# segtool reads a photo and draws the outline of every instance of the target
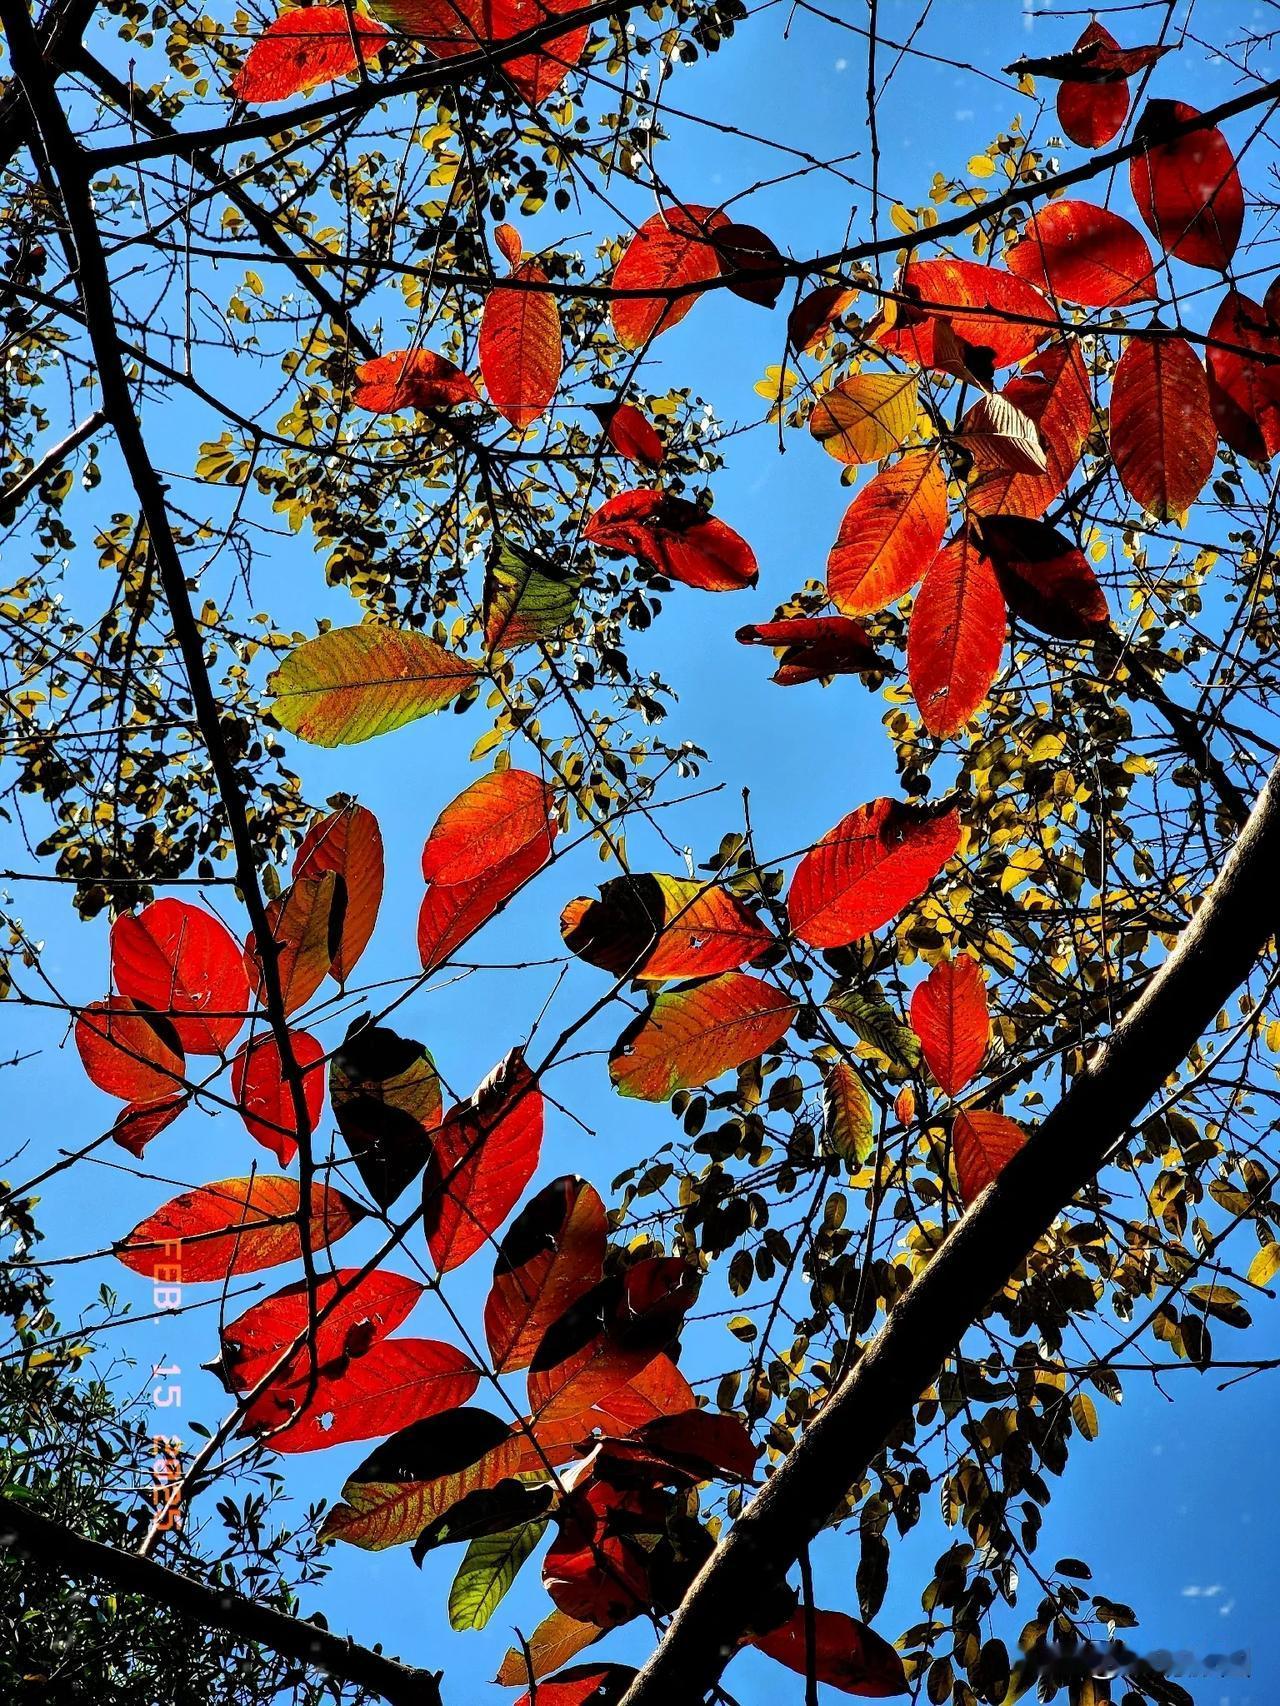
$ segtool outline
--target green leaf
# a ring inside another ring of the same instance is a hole
[[[573,618],[577,607],[580,580],[503,542],[489,564],[484,589],[484,621],[486,648],[511,652],[523,646],[553,637]]]
[[[451,1588],[448,1602],[449,1624],[454,1630],[483,1629],[548,1527],[549,1518],[543,1517],[506,1531],[477,1537],[469,1544]]]
[[[367,624],[331,630],[295,648],[268,680],[267,687],[274,696],[273,715],[284,728],[313,744],[330,747],[361,742],[443,708],[476,679],[476,665],[451,653],[421,632]]]
[[[824,1132],[828,1145],[834,1153],[854,1168],[864,1165],[874,1149],[872,1113],[868,1094],[859,1076],[847,1063],[839,1061],[829,1069],[824,1089]]]
[[[921,1058],[919,1041],[909,1027],[902,1022],[889,1004],[880,985],[873,980],[864,988],[835,987],[824,1004],[828,1011],[851,1028],[861,1040],[882,1055],[891,1067],[903,1073],[915,1070]]]

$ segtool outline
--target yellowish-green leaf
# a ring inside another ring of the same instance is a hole
[[[296,648],[269,678],[267,687],[274,697],[273,714],[285,729],[314,744],[331,747],[364,741],[443,708],[476,678],[476,666],[441,647],[424,634],[410,630],[364,625],[331,630]]]

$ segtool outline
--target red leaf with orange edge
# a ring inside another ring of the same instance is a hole
[[[789,343],[800,353],[807,353],[816,347],[857,297],[857,290],[840,284],[820,285],[799,299],[789,313],[787,330]]]
[[[290,1031],[289,1038],[295,1062],[300,1072],[307,1119],[306,1133],[300,1133],[291,1086],[286,1081],[280,1049],[274,1035],[247,1042],[232,1061],[231,1087],[246,1127],[256,1140],[275,1153],[281,1165],[288,1166],[296,1153],[300,1136],[310,1136],[318,1122],[325,1095],[324,1046],[307,1032]]]
[[[947,488],[937,453],[929,449],[907,452],[899,461],[882,470],[858,493],[844,515],[827,563],[827,590],[839,610],[853,616],[874,613],[905,593],[920,577],[941,546],[947,518]]]
[[[986,1052],[990,1035],[990,1018],[981,969],[973,958],[966,956],[940,961],[912,994],[910,1020],[930,1070],[948,1096],[956,1096],[978,1071]]]
[[[879,323],[873,331],[874,341],[883,349],[924,367],[939,366],[933,335],[938,321],[948,321],[955,336],[974,349],[988,351],[993,365],[999,367],[1025,359],[1053,332],[1055,316],[1051,306],[1033,285],[1003,269],[960,260],[936,259],[907,262],[898,287],[903,300],[894,302],[892,323]]]
[[[428,882],[449,886],[470,883],[490,875],[494,867],[536,850],[542,863],[549,856],[558,829],[553,788],[531,772],[511,769],[489,772],[470,785],[442,811],[425,842],[421,869]]]
[[[1006,634],[1006,607],[992,563],[966,535],[945,545],[928,570],[914,604],[908,628],[907,665],[910,684],[926,729],[939,738],[956,734],[984,702],[1000,666]]]
[[[89,1081],[107,1093],[133,1103],[150,1103],[172,1099],[185,1078],[185,1057],[175,1029],[167,1019],[139,1007],[126,996],[112,996],[83,1008],[75,1024],[75,1043]]]
[[[444,964],[455,950],[484,925],[528,879],[544,866],[548,855],[542,844],[533,841],[518,853],[502,862],[484,877],[453,885],[429,884],[419,912],[417,939],[423,969],[429,972]]]
[[[1230,265],[1242,231],[1244,207],[1243,191],[1231,149],[1220,129],[1207,125],[1170,137],[1170,127],[1198,118],[1197,108],[1176,100],[1150,100],[1144,110],[1133,137],[1143,148],[1129,160],[1131,191],[1144,222],[1166,252],[1187,263],[1222,272]]]
[[[546,273],[535,262],[524,262],[512,270],[513,285],[498,286],[487,295],[482,315],[478,343],[480,367],[491,404],[518,430],[523,431],[543,414],[556,393],[563,367],[563,348],[559,310],[553,293],[532,287],[548,282]]]
[[[695,204],[665,207],[644,221],[625,247],[611,279],[613,292],[654,290],[671,291],[711,280],[720,274],[720,259],[711,234],[730,223],[723,213]],[[637,349],[684,318],[698,297],[696,291],[685,294],[654,296],[613,296],[610,312],[615,338],[627,350]]]
[[[112,1139],[136,1157],[141,1157],[150,1141],[175,1120],[187,1105],[189,1098],[186,1094],[147,1102],[132,1102],[120,1112],[111,1130]]]
[[[202,908],[174,899],[160,899],[136,914],[123,914],[114,921],[111,934],[112,978],[117,991],[169,1018],[186,1053],[220,1054],[243,1026],[248,999],[248,977],[240,947],[225,926]]]
[[[890,669],[889,661],[876,651],[861,624],[848,616],[786,618],[739,628],[735,636],[739,643],[770,646],[781,653],[773,680],[781,686],[792,686],[837,675]]]
[[[757,959],[775,940],[755,914],[725,888],[694,879],[651,873],[630,873],[603,883],[598,900],[577,899],[568,903],[561,915],[561,932],[567,946],[582,959],[616,975],[646,980],[682,979],[713,976]]]
[[[600,421],[608,441],[619,454],[637,466],[655,469],[661,466],[665,455],[663,443],[652,424],[638,408],[628,403],[613,404],[589,404]]]
[[[1156,296],[1151,253],[1143,237],[1127,220],[1105,208],[1076,199],[1051,202],[1030,217],[1019,240],[1005,253],[1005,262],[1011,272],[1054,297],[1103,309],[1133,303]]]
[[[680,1090],[701,1086],[772,1049],[783,1038],[796,1013],[796,1002],[781,990],[759,978],[730,971],[699,983],[660,993],[620,1036],[609,1056],[610,1077],[619,1094],[655,1101],[666,1100]]]
[[[659,1352],[653,1359],[602,1396],[586,1412],[574,1412],[534,1421],[537,1449],[525,1439],[515,1473],[542,1467],[544,1458],[556,1467],[589,1450],[593,1433],[616,1437],[627,1434],[659,1416],[682,1413],[695,1406],[692,1388],[669,1355]]]
[[[1026,1142],[1026,1133],[1013,1121],[1000,1113],[975,1109],[965,1109],[956,1114],[952,1127],[952,1151],[961,1198],[968,1206],[991,1183]]]
[[[382,837],[376,817],[369,809],[352,800],[311,826],[299,846],[294,863],[294,880],[333,872],[342,884],[337,948],[329,969],[339,984],[345,984],[371,938],[380,906],[384,882],[384,857]]]
[[[960,818],[955,808],[939,813],[882,797],[856,809],[834,826],[799,862],[788,893],[787,906],[793,932],[802,940],[818,948],[843,946],[882,927],[925,891],[959,846]]]
[[[1056,107],[1059,123],[1065,135],[1079,145],[1093,149],[1103,147],[1119,133],[1129,110],[1130,92],[1126,77],[1118,76],[1110,81],[1084,81],[1077,77],[1065,79],[1059,86]],[[1104,49],[1110,56],[1119,51],[1119,44],[1103,24],[1094,18],[1083,31],[1076,44],[1076,52],[1092,49],[1091,58],[1098,58]]]
[[[592,1479],[563,1498],[556,1513],[557,1534],[544,1558],[542,1580],[554,1605],[568,1615],[604,1628],[613,1628],[640,1615],[651,1606],[654,1596],[650,1576],[651,1562],[659,1540],[664,1536],[673,1500],[668,1492],[646,1488],[617,1488]],[[555,1685],[555,1678],[537,1687],[540,1702]]]
[[[320,1276],[313,1289],[302,1279],[255,1303],[221,1330],[221,1358],[214,1369],[229,1392],[245,1393],[253,1389],[293,1347],[306,1338],[312,1321],[316,1320],[311,1342],[317,1367],[323,1368],[339,1359],[359,1356],[396,1329],[414,1308],[426,1288],[418,1281],[380,1268],[364,1275],[359,1268],[344,1268]],[[294,1384],[309,1371],[311,1359],[303,1343],[276,1377],[280,1384]]]
[[[484,1310],[485,1335],[496,1373],[527,1367],[552,1323],[601,1280],[606,1246],[607,1217],[599,1194],[583,1179],[568,1174],[547,1185],[521,1211],[501,1241]]]
[[[183,1193],[143,1220],[113,1251],[131,1271],[184,1284],[225,1280],[231,1274],[252,1272],[299,1258],[302,1248],[298,1222],[300,1195],[297,1181],[281,1176],[258,1175],[220,1181]],[[309,1245],[313,1251],[337,1242],[364,1214],[359,1205],[342,1193],[315,1182],[310,1192]]]
[[[601,548],[637,558],[656,573],[706,591],[731,591],[754,585],[759,573],[756,558],[748,543],[730,527],[695,503],[657,490],[634,490],[615,495],[596,510],[584,529],[583,537]]]
[[[543,1099],[519,1050],[513,1050],[469,1099],[452,1110],[436,1130],[424,1180],[423,1222],[428,1248],[439,1273],[457,1268],[489,1240],[515,1205],[536,1168],[543,1132]]]
[[[477,1389],[482,1371],[461,1350],[441,1341],[407,1337],[380,1341],[363,1353],[324,1372],[308,1399],[309,1382],[305,1376],[292,1386],[271,1385],[246,1411],[241,1432],[272,1432],[267,1444],[277,1452],[292,1454],[380,1436],[465,1405]]]
[[[982,521],[983,548],[992,561],[1008,610],[1025,622],[1050,636],[1067,640],[1089,639],[1108,626],[1110,618],[1105,594],[1084,554],[1069,540],[1045,523],[1016,516],[993,516]]]
[[[813,1667],[817,1680],[847,1694],[869,1697],[886,1697],[907,1692],[908,1685],[901,1657],[894,1648],[867,1625],[839,1612],[814,1610]],[[809,1668],[808,1618],[804,1608],[799,1609],[782,1625],[766,1634],[751,1637],[749,1643],[798,1674],[806,1675]]]
[[[1227,291],[1209,327],[1208,368],[1210,406],[1216,429],[1225,444],[1250,460],[1266,463],[1280,448],[1280,335],[1258,303],[1234,290]],[[1272,358],[1270,362],[1254,360],[1241,349]],[[1225,344],[1237,346],[1233,348],[1214,347]]]
[[[353,403],[374,413],[393,413],[408,409],[430,411],[480,399],[474,382],[451,361],[431,350],[394,351],[365,362],[356,368]]]
[[[314,5],[291,10],[278,16],[255,42],[230,84],[236,98],[255,105],[277,101],[354,72],[357,66],[356,41],[364,61],[373,62],[389,38],[386,30],[378,23],[342,5]]]
[[[1184,514],[1196,500],[1213,471],[1218,437],[1210,404],[1209,384],[1205,369],[1192,347],[1182,338],[1162,337],[1153,339],[1131,338],[1125,345],[1114,374],[1109,414],[1109,438],[1114,466],[1126,493],[1162,521]]]
[[[1064,489],[1078,462],[1093,424],[1093,405],[1089,376],[1076,339],[1050,346],[1005,386],[1003,393],[1035,426],[1047,466],[1041,473],[1021,473],[995,467],[980,471],[965,493],[966,506],[977,515],[1015,514],[1038,518]]]
[[[637,1674],[632,1667],[611,1663],[585,1663],[565,1670],[537,1682],[536,1696],[537,1706],[616,1706]],[[516,1699],[513,1706],[532,1706],[533,1695],[526,1691]],[[571,1619],[573,1623],[581,1624],[581,1619]]]
[[[373,11],[398,31],[423,40],[432,54],[443,59],[474,52],[478,47],[504,42],[546,23],[551,16],[581,10],[581,0],[374,0]],[[494,69],[509,81],[532,105],[537,105],[557,89],[580,58],[588,36],[588,24],[579,24],[528,52],[503,62]]]

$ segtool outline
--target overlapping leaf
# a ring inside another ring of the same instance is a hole
[[[915,425],[917,410],[917,388],[915,379],[910,373],[856,373],[820,396],[808,420],[810,433],[836,461],[848,465],[879,461],[897,448]]]
[[[479,399],[474,382],[446,357],[428,350],[417,349],[410,351],[393,351],[357,366],[353,403],[374,413],[395,413],[408,408],[430,412]]]
[[[423,1226],[432,1260],[441,1274],[457,1267],[489,1240],[509,1214],[536,1168],[543,1131],[543,1100],[519,1051],[513,1051],[468,1101],[452,1109],[433,1135],[432,1150],[424,1178]]]
[[[934,337],[939,323],[947,323],[956,339],[977,350],[986,351],[988,363],[996,368],[1026,359],[1052,332],[1055,316],[1051,306],[1032,284],[1002,269],[973,262],[942,258],[907,262],[899,283],[899,300],[892,305],[892,316],[876,327],[874,335],[879,347],[922,367],[940,366]]]
[[[1227,445],[1250,460],[1268,462],[1280,447],[1280,335],[1261,306],[1236,290],[1227,291],[1209,327],[1208,370],[1211,413],[1218,433]]]
[[[656,995],[648,1010],[627,1027],[610,1053],[610,1077],[621,1094],[654,1101],[665,1100],[680,1090],[705,1084],[774,1047],[787,1032],[796,1010],[794,1001],[766,981],[739,972],[730,972],[693,985]]]
[[[561,916],[561,931],[567,946],[584,960],[616,975],[652,980],[681,979],[713,976],[757,959],[774,940],[755,914],[726,889],[713,883],[646,872],[611,879],[601,887],[599,900],[580,899],[569,902]]]
[[[384,853],[380,828],[372,811],[352,800],[311,826],[298,847],[294,865],[294,881],[332,872],[340,884],[340,913],[336,919],[338,943],[329,968],[337,983],[344,986],[371,938],[380,907],[384,881]]]
[[[169,1103],[185,1078],[185,1056],[175,1028],[169,1020],[135,1004],[126,996],[113,996],[85,1007],[76,1019],[75,1042],[84,1069],[91,1082],[106,1093],[135,1104]]]
[[[723,213],[695,204],[665,207],[644,221],[625,247],[612,276],[613,292],[662,291],[669,295],[615,295],[609,308],[615,336],[624,349],[637,350],[684,318],[698,298],[695,290],[680,294],[682,288],[703,283],[720,275],[720,257],[710,235],[730,222]]]
[[[868,1697],[884,1697],[908,1692],[908,1685],[900,1654],[868,1626],[841,1613],[818,1609],[812,1613],[814,1634],[812,1664],[817,1680],[847,1694]],[[810,1665],[807,1612],[800,1608],[789,1620],[767,1634],[751,1637],[751,1644],[800,1675],[807,1675]]]
[[[1110,623],[1106,595],[1080,548],[1045,523],[1018,516],[993,516],[982,523],[984,547],[993,564],[1008,609],[1020,619],[1052,637],[1073,641],[1093,638]]]
[[[334,1115],[365,1185],[379,1206],[387,1209],[426,1165],[431,1151],[428,1135],[440,1122],[442,1110],[439,1078],[429,1052],[419,1043],[402,1037],[388,1028],[356,1020],[330,1061],[329,1086]]]
[[[1077,340],[1051,345],[1006,385],[1002,394],[1034,424],[1045,461],[1043,473],[1016,472],[997,466],[980,467],[964,498],[969,509],[979,515],[1012,514],[1038,518],[1064,489],[1080,458],[1094,418],[1090,381]]]
[[[373,63],[389,35],[377,22],[343,5],[314,5],[288,11],[276,17],[254,43],[231,83],[232,91],[239,100],[258,105],[287,98],[355,71],[357,64],[357,45],[364,61]]]
[[[346,902],[345,884],[341,886],[336,872],[316,869],[313,874],[298,877],[285,893],[268,904],[267,913],[274,950],[272,957],[281,990],[285,1013],[290,1015],[307,1004],[327,976],[334,957],[340,952]],[[258,997],[265,1002],[263,956],[252,932],[246,942],[245,956]]]
[[[739,643],[771,646],[780,653],[777,669],[772,679],[781,686],[793,686],[838,675],[890,669],[888,661],[875,649],[860,622],[848,616],[786,618],[740,628],[735,635]]]
[[[747,542],[725,523],[693,502],[656,490],[637,490],[617,494],[595,510],[582,536],[603,549],[635,557],[655,572],[706,591],[731,591],[754,585],[758,574],[756,558]]]
[[[296,1154],[300,1138],[309,1138],[319,1120],[325,1092],[324,1046],[308,1032],[289,1031],[289,1043],[300,1079],[306,1115],[306,1131],[299,1131],[299,1117],[277,1039],[269,1035],[247,1042],[232,1061],[231,1078],[232,1090],[247,1130],[256,1140],[275,1153],[281,1165],[286,1167]]]
[[[485,1335],[496,1373],[528,1367],[550,1326],[573,1304],[602,1280],[606,1241],[606,1212],[597,1192],[585,1180],[569,1174],[551,1182],[526,1205],[502,1239],[495,1264],[492,1286],[484,1308]]]
[[[1065,135],[1082,146],[1093,149],[1103,147],[1119,133],[1128,114],[1130,94],[1127,78],[1117,73],[1112,80],[1086,80],[1079,75],[1065,77],[1059,87],[1056,105],[1058,120]],[[1119,44],[1102,23],[1095,19],[1088,24],[1075,45],[1074,53],[1079,56],[1078,71],[1099,69],[1118,62]]]
[[[1122,216],[1089,202],[1066,199],[1049,203],[1030,217],[1018,242],[1005,254],[1010,271],[1052,296],[1088,306],[1107,308],[1130,304],[1156,296],[1152,257],[1142,235]]]
[[[485,643],[489,650],[509,652],[554,638],[571,622],[577,610],[580,583],[577,577],[506,543],[501,543],[488,564],[484,589],[483,608]]]
[[[655,470],[662,465],[665,455],[663,443],[653,425],[641,411],[632,404],[616,403],[590,405],[600,422],[608,441],[616,451],[628,461],[640,467]]]
[[[160,899],[135,914],[123,914],[113,923],[111,935],[112,981],[117,992],[169,1019],[186,1053],[220,1055],[242,1026],[248,999],[248,980],[241,949],[224,925],[202,908],[175,899]]]

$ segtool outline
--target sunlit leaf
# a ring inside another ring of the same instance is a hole
[[[1056,298],[1104,309],[1134,303],[1156,296],[1152,257],[1144,238],[1126,219],[1106,208],[1084,201],[1064,199],[1048,203],[1029,218],[1019,240],[1006,252],[1005,261],[1011,272]]]
[[[113,996],[85,1007],[76,1019],[75,1043],[89,1081],[108,1094],[132,1103],[170,1102],[185,1079],[185,1056],[172,1022],[139,1006],[126,996]]]
[[[537,849],[542,861],[549,857],[557,830],[555,790],[542,778],[527,771],[512,769],[491,772],[475,780],[440,813],[423,848],[422,871],[428,882],[451,887],[490,877],[494,868]]]
[[[652,424],[640,410],[630,403],[589,404],[598,418],[609,442],[616,451],[628,461],[640,467],[655,470],[662,465],[665,455],[664,444]]]
[[[548,1526],[549,1518],[541,1517],[495,1534],[478,1536],[471,1540],[451,1587],[448,1600],[449,1625],[456,1630],[483,1629],[514,1581],[521,1567],[536,1547]]]
[[[853,616],[871,614],[903,595],[921,576],[940,548],[948,516],[946,484],[936,452],[929,450],[908,451],[898,462],[880,472],[861,490],[847,509],[827,562],[827,590],[839,610]]]
[[[942,739],[958,733],[984,702],[1000,666],[1006,633],[1006,606],[991,562],[966,535],[945,545],[928,570],[914,604],[908,630],[907,661],[909,679],[923,722],[930,733]]]
[[[231,1074],[232,1091],[248,1131],[256,1140],[275,1153],[281,1165],[287,1167],[296,1153],[300,1139],[309,1138],[319,1120],[325,1092],[324,1046],[307,1032],[289,1031],[289,1041],[301,1083],[306,1113],[306,1130],[301,1132],[292,1089],[286,1078],[280,1049],[275,1037],[270,1035],[246,1043],[233,1059]]]
[[[797,1009],[794,1001],[777,988],[755,977],[733,971],[697,984],[656,995],[649,1009],[628,1026],[610,1053],[610,1077],[621,1094],[654,1101],[665,1100],[681,1089],[700,1086],[774,1047],[786,1033]]]
[[[282,896],[268,903],[267,913],[274,950],[273,960],[286,1014],[291,1014],[307,1004],[328,975],[333,956],[340,944],[346,893],[334,871],[316,870],[312,875],[299,877]],[[263,956],[253,932],[246,940],[245,956],[260,1000],[266,1002]]]
[[[1217,435],[1210,404],[1209,387],[1205,369],[1194,350],[1183,338],[1129,339],[1114,372],[1109,416],[1111,453],[1123,487],[1142,507],[1163,521],[1186,514],[1213,472]]]
[[[819,398],[810,417],[809,432],[837,462],[849,465],[881,460],[899,446],[915,424],[917,409],[916,381],[911,374],[861,373],[852,375]]]
[[[1170,138],[1169,128],[1198,118],[1198,109],[1179,100],[1149,100],[1133,137],[1143,148],[1129,160],[1130,188],[1144,222],[1166,252],[1187,263],[1223,272],[1229,265],[1242,232],[1244,205],[1243,191],[1230,146],[1218,128],[1206,125]]]
[[[964,1109],[957,1113],[952,1126],[952,1153],[961,1197],[966,1204],[971,1204],[984,1188],[994,1180],[1012,1157],[1026,1143],[1026,1134],[1014,1121],[996,1112],[977,1109]]]
[[[1066,136],[1083,147],[1097,149],[1112,141],[1122,128],[1129,109],[1130,93],[1127,79],[1121,75],[1110,81],[1085,81],[1078,76],[1065,78],[1059,86],[1056,107],[1059,124]],[[1075,45],[1075,53],[1099,61],[1104,53],[1114,61],[1120,45],[1102,23],[1095,19],[1088,24]]]
[[[186,1053],[221,1054],[243,1025],[248,999],[248,979],[241,948],[223,924],[202,908],[175,899],[160,899],[135,914],[123,914],[114,921],[111,934],[112,979],[116,990],[169,1019]]]
[[[539,560],[506,543],[501,543],[487,566],[483,609],[485,643],[489,650],[509,652],[556,637],[571,621],[577,609],[580,584],[578,578]]]
[[[480,367],[491,404],[518,430],[523,431],[543,414],[557,391],[564,362],[559,311],[554,294],[533,287],[547,282],[546,272],[531,260],[513,268],[511,285],[501,285],[489,292],[482,313],[478,344]]]
[[[650,569],[669,578],[707,591],[730,591],[754,585],[759,573],[755,556],[745,540],[720,519],[692,502],[655,490],[638,490],[618,494],[596,509],[584,530],[584,538],[607,550],[636,557]]]
[[[521,1211],[500,1242],[492,1284],[484,1309],[485,1335],[496,1373],[527,1367],[552,1323],[602,1279],[606,1240],[606,1212],[598,1193],[581,1178],[567,1174],[542,1189]]]
[[[471,378],[445,357],[429,350],[416,349],[411,351],[395,351],[366,361],[355,369],[356,384],[352,399],[355,405],[375,413],[395,413],[407,409],[429,412],[480,399]]]
[[[114,1250],[119,1259],[134,1271],[152,1277],[162,1276],[181,1284],[223,1280],[230,1274],[251,1272],[299,1258],[302,1248],[297,1220],[300,1198],[298,1182],[284,1177],[262,1175],[224,1180],[184,1192],[141,1222]],[[315,1251],[337,1242],[364,1213],[348,1196],[315,1182],[310,1192],[310,1247]]]
[[[313,5],[284,12],[275,18],[254,43],[231,83],[232,91],[238,99],[255,105],[282,100],[355,71],[357,64],[357,47],[366,63],[375,61],[389,35],[377,22],[343,5]]]
[[[881,1697],[908,1692],[908,1685],[900,1654],[868,1626],[841,1613],[818,1609],[813,1612],[814,1634],[813,1669],[818,1681],[850,1695]],[[772,1658],[803,1676],[810,1664],[807,1614],[802,1607],[786,1622],[765,1635],[751,1637],[751,1643]]]
[[[1093,423],[1093,404],[1089,378],[1077,339],[1047,347],[1006,385],[1002,394],[1034,424],[1046,464],[1043,473],[1022,473],[995,466],[979,467],[964,497],[969,510],[982,515],[1012,514],[1038,518],[1064,489],[1078,462]]]
[[[725,214],[694,204],[665,207],[645,220],[625,247],[612,276],[613,292],[657,290],[676,294],[652,296],[614,296],[609,308],[615,337],[626,350],[638,349],[679,322],[698,300],[696,291],[679,294],[681,288],[703,283],[720,275],[720,258],[709,236],[716,227],[730,224]]]
[[[272,1450],[289,1454],[325,1449],[331,1445],[378,1437],[465,1405],[476,1391],[482,1372],[461,1350],[440,1341],[409,1337],[381,1340],[362,1353],[325,1370],[307,1401],[308,1381],[304,1375],[293,1387],[273,1385],[247,1410],[245,1431],[273,1431],[268,1442]]]
[[[922,894],[957,849],[961,824],[957,810],[931,811],[882,797],[856,809],[825,834],[798,864],[786,901],[794,934],[811,945],[822,948],[842,946],[883,926]]]
[[[1252,461],[1267,462],[1280,448],[1280,335],[1260,305],[1235,290],[1227,291],[1209,327],[1208,371],[1211,412],[1218,432],[1224,443]],[[1256,360],[1241,350],[1247,350],[1265,359]]]
[[[908,262],[902,273],[892,321],[873,330],[877,345],[921,367],[938,366],[935,333],[938,322],[947,321],[956,337],[975,350],[985,350],[992,365],[998,367],[1025,359],[1052,333],[1056,316],[1050,304],[1031,284],[1002,269],[967,261],[942,258]]]
[[[551,1675],[604,1633],[594,1624],[579,1621],[553,1609],[542,1621],[528,1638],[525,1649],[508,1649],[495,1679],[496,1684],[506,1687],[528,1687],[531,1679],[535,1682]]]
[[[295,880],[332,871],[341,882],[342,894],[337,948],[329,969],[338,983],[344,986],[371,938],[381,902],[384,879],[384,853],[380,829],[373,812],[352,800],[312,825],[298,847],[294,865]]]
[[[831,1151],[856,1169],[868,1160],[874,1149],[874,1137],[871,1105],[865,1086],[855,1070],[845,1061],[836,1061],[828,1070],[823,1089],[824,1136]]]
[[[444,707],[476,679],[475,665],[449,652],[420,631],[365,625],[330,630],[295,648],[267,680],[273,699],[272,712],[284,728],[313,744],[328,747],[357,743],[397,728]]]
[[[587,962],[619,976],[658,980],[714,976],[755,960],[774,940],[752,911],[720,885],[656,873],[627,874],[602,884],[599,900],[580,899],[569,902],[561,915],[561,931],[567,946]]]
[[[982,972],[974,959],[966,955],[940,961],[913,993],[910,1012],[912,1026],[919,1039],[927,1065],[942,1089],[953,1098],[968,1084],[978,1070],[988,1048],[990,1021]]]
[[[467,1101],[453,1108],[433,1134],[432,1152],[424,1177],[423,1226],[432,1260],[441,1274],[459,1266],[487,1242],[510,1213],[537,1166],[543,1130],[543,1100],[519,1051],[513,1051]]]

